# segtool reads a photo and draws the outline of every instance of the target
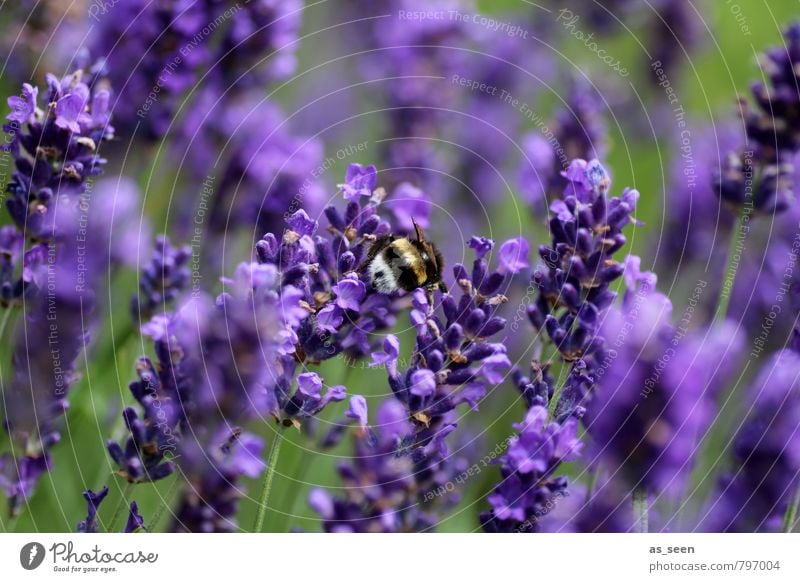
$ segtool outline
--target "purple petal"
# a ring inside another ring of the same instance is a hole
[[[421,369],[412,373],[411,378],[411,383],[410,392],[415,395],[425,397],[432,395],[435,391],[436,387],[436,380],[435,375],[431,370],[425,369]]]
[[[366,429],[368,425],[368,408],[366,399],[360,395],[351,396],[349,403],[349,407],[345,414],[347,417],[358,421],[362,429]]]
[[[363,282],[356,278],[344,278],[337,283],[332,289],[336,295],[335,303],[343,309],[350,309],[355,311],[359,311],[362,301],[366,294],[366,288]]]
[[[494,245],[494,240],[484,237],[473,236],[468,242],[467,245],[475,251],[477,259],[481,259],[490,252]]]
[[[529,266],[527,261],[530,249],[528,241],[522,236],[508,240],[501,245],[499,252],[499,258],[501,265],[501,271],[515,274]]]
[[[307,372],[298,375],[297,379],[298,389],[302,394],[308,397],[318,399],[320,395],[323,385],[322,380],[318,374],[311,372]]]
[[[303,209],[299,209],[287,218],[286,221],[290,228],[295,232],[301,235],[301,236],[310,235],[316,230],[318,225],[317,221],[312,220]]]
[[[340,307],[334,304],[329,304],[320,310],[317,314],[317,326],[321,329],[335,334],[343,323],[343,313]]]

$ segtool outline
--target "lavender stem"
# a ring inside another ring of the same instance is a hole
[[[736,249],[739,241],[738,234],[743,230],[745,222],[749,217],[747,212],[740,210],[737,215],[731,234],[731,238],[727,255],[724,276],[714,320],[715,325],[720,326],[726,319],[735,279],[738,269],[738,261],[734,261],[733,257],[737,255]],[[746,236],[746,230],[742,242],[743,243]]]
[[[271,450],[265,475],[257,513],[255,523],[252,531],[259,534],[262,530],[267,504],[271,490],[280,450],[283,440],[282,436],[279,432],[274,443]]]
[[[798,510],[800,507],[800,486],[798,486],[784,516],[783,531],[785,533],[791,533],[795,526]]]
[[[635,520],[636,533],[648,533],[648,511],[649,513],[647,494],[644,489],[637,488],[633,493],[633,508]]]
[[[128,507],[127,500],[132,490],[133,484],[132,482],[127,482],[125,488],[123,489],[121,497],[116,506],[109,523],[107,530],[107,532],[112,532],[116,531],[115,527],[120,515],[123,513],[123,509]]]

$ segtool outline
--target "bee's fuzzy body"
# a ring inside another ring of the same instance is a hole
[[[374,288],[381,293],[390,293],[400,290],[410,292],[418,288],[445,288],[441,279],[441,269],[443,265],[443,258],[435,245],[426,241],[421,230],[417,226],[417,240],[391,235],[387,235],[376,240],[371,247],[364,267]]]

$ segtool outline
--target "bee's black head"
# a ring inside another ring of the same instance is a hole
[[[427,242],[412,241],[413,246],[417,249],[421,259],[425,266],[426,276],[426,286],[436,287],[440,285],[442,280],[444,264],[444,260],[442,255],[435,244]]]

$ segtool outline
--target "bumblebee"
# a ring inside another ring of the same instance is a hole
[[[416,240],[391,234],[378,238],[371,246],[366,259],[360,268],[368,274],[373,288],[379,292],[388,294],[401,289],[410,292],[422,287],[431,294],[437,288],[446,294],[447,288],[442,280],[443,258],[435,244],[426,240],[425,234],[421,227],[412,219],[416,236]]]

